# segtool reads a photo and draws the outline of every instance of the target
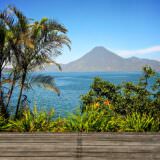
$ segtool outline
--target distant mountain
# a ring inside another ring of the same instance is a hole
[[[64,65],[62,65],[63,71],[68,72],[88,72],[99,71],[103,72],[110,71],[140,71],[144,65],[149,65],[154,69],[157,71],[160,71],[160,62],[155,60],[142,59],[134,57],[128,58],[123,58],[108,50],[103,47],[95,47],[95,48],[77,60],[76,60]],[[55,71],[55,67],[51,66],[49,67],[47,67],[46,70],[53,71]]]

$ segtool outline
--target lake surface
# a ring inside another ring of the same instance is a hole
[[[73,112],[76,108],[80,106],[80,96],[86,93],[87,93],[90,88],[90,86],[93,81],[94,77],[100,77],[111,82],[115,84],[118,84],[122,82],[131,81],[135,83],[137,82],[141,75],[141,73],[103,73],[99,72],[81,73],[68,73],[58,72],[54,73],[48,72],[42,73],[44,72],[34,73],[36,74],[42,74],[49,75],[55,77],[56,86],[60,89],[61,94],[59,96],[51,91],[40,88],[38,86],[34,86],[32,90],[27,91],[26,93],[30,102],[31,109],[35,103],[39,109],[44,109],[48,110],[53,107],[55,108],[56,113],[57,117],[59,115],[63,116],[67,114],[69,112]],[[12,103],[14,109],[14,99]]]

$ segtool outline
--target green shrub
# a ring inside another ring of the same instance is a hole
[[[82,109],[81,109],[65,118],[60,117],[56,119],[54,117],[54,109],[47,113],[46,111],[42,110],[38,112],[36,105],[31,113],[30,109],[20,110],[20,114],[19,119],[14,120],[10,118],[9,120],[3,118],[5,117],[0,117],[0,130],[24,132],[37,132],[41,131],[50,132],[151,132],[160,130],[160,79],[150,67],[147,66],[143,68],[143,76],[137,84],[130,82],[123,83],[120,85],[115,85],[107,81],[105,81],[99,78],[95,78],[90,90],[86,95],[82,96]],[[154,84],[150,85],[149,80],[151,78],[155,80]]]
[[[119,118],[118,121],[119,126],[120,130],[120,131],[135,132],[139,132],[154,131],[158,131],[159,129],[159,122],[155,121],[153,117],[145,114],[145,113],[141,115],[141,114],[136,112],[129,115],[128,115],[124,118]]]
[[[69,131],[74,131],[87,132],[94,131],[101,132],[106,131],[106,124],[109,122],[113,115],[112,111],[109,109],[105,109],[105,110],[100,108],[96,108],[96,106],[95,104],[91,106],[86,110],[83,113],[79,112],[75,114],[70,115],[67,119],[66,124],[66,129]]]
[[[6,119],[2,116],[0,116],[0,131],[4,131],[7,127],[7,119]]]
[[[142,77],[137,84],[135,84],[131,82],[122,83],[121,85],[115,85],[110,82],[106,81],[103,80],[99,78],[95,78],[90,90],[87,94],[82,96],[81,101],[82,99],[82,112],[86,111],[86,106],[88,106],[92,104],[97,102],[102,103],[106,100],[108,100],[111,104],[113,106],[113,110],[117,113],[125,116],[126,115],[130,114],[133,112],[137,112],[141,114],[146,113],[144,114],[151,115],[154,117],[159,117],[160,115],[160,79],[156,73],[148,66],[147,66],[143,68],[143,75]],[[151,77],[155,81],[153,85],[149,85],[149,81]]]
[[[114,115],[116,116],[111,117],[110,121],[106,124],[105,129],[105,131],[110,132],[120,132],[120,127],[119,122],[121,122],[122,118],[122,116]]]
[[[37,107],[35,105],[33,112],[33,114],[29,109],[23,112],[23,116],[19,119],[15,120],[9,120],[8,126],[10,131],[27,132],[44,131],[52,131],[52,130],[54,127],[54,123],[53,118],[54,114],[54,110],[52,110],[48,113],[44,111],[40,111],[40,112],[37,111]]]
[[[53,127],[51,131],[54,132],[66,132],[67,131],[66,126],[66,118],[57,117],[59,118],[55,119],[52,127]]]

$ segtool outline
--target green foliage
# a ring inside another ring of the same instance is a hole
[[[69,117],[66,122],[66,131],[71,131],[71,132],[75,131],[76,132],[109,132],[152,132],[159,131],[159,123],[158,119],[156,120],[151,116],[150,115],[146,115],[145,113],[141,115],[140,113],[135,112],[129,115],[124,116],[115,114],[111,111],[112,112],[105,112],[105,110],[98,111],[96,110],[89,110],[91,111],[86,111],[81,114],[80,113],[74,114]]]
[[[41,131],[54,132],[115,132],[151,132],[160,130],[160,117],[159,119],[160,111],[160,78],[156,74],[150,67],[146,66],[143,70],[143,76],[137,84],[131,82],[127,82],[117,86],[109,82],[101,80],[100,78],[95,78],[90,91],[86,95],[82,96],[82,111],[81,109],[65,118],[58,117],[57,119],[54,119],[54,110],[52,110],[48,113],[44,111],[38,112],[35,106],[32,113],[29,109],[21,110],[20,119],[14,120],[9,119],[8,121],[2,117],[0,117],[0,130],[14,131],[25,132],[37,132]],[[151,86],[149,86],[149,78],[155,78],[155,83]]]
[[[112,117],[110,121],[106,124],[106,131],[117,132],[154,132],[159,131],[159,124],[160,124],[158,119],[155,120],[151,115],[142,114],[135,112],[134,112],[130,114],[125,116],[120,115],[116,115]]]
[[[36,132],[43,131],[51,131],[54,127],[54,123],[53,118],[54,114],[54,110],[51,110],[51,111],[47,113],[48,112],[42,111],[38,112],[37,109],[37,108],[35,105],[33,112],[33,113],[29,110],[27,110],[23,112],[23,116],[19,119],[15,120],[9,120],[8,126],[10,130],[22,132],[33,132],[38,131]]]
[[[117,132],[152,132],[159,131],[160,127],[160,119],[154,119],[151,115],[147,115],[146,113],[141,114],[137,112],[134,112],[125,116],[117,114],[112,110],[112,106],[110,104],[102,106],[101,105],[96,103],[89,106],[86,109],[82,114],[79,109],[76,113],[72,114],[65,118],[58,117],[57,119],[54,119],[54,109],[49,112],[42,111],[38,112],[36,106],[34,109],[32,114],[32,112],[28,110],[24,111],[23,115],[24,116],[19,119],[15,120],[8,120],[8,121],[2,117],[0,117],[0,130],[4,131],[33,132],[74,132]]]
[[[31,84],[35,84],[39,86],[49,90],[55,92],[59,95],[60,95],[60,91],[56,86],[54,80],[55,79],[51,76],[40,75],[32,77],[31,82]]]
[[[97,108],[96,104],[94,104],[86,109],[85,112],[81,113],[82,112],[78,112],[75,114],[70,115],[67,119],[66,124],[66,130],[70,131],[74,131],[79,132],[77,131],[83,132],[87,132],[96,131],[101,132],[106,131],[106,124],[109,122],[113,115],[113,113],[108,107],[108,109],[106,108],[105,110],[100,108]]]
[[[35,70],[35,68],[42,68],[46,64],[55,64],[61,71],[61,66],[53,59],[62,54],[62,50],[63,46],[67,46],[70,50],[70,44],[71,42],[67,36],[67,31],[66,27],[59,23],[53,20],[47,18],[43,18],[39,21],[34,22],[30,23],[30,20],[19,10],[14,6],[8,6],[7,8],[0,12],[0,115],[4,115],[8,119],[8,108],[10,104],[10,100],[12,97],[14,92],[13,91],[17,84],[18,84],[19,93],[17,101],[15,117],[18,118],[18,114],[19,112],[24,90],[29,85],[27,80],[29,72]],[[59,90],[55,87],[53,81],[46,81],[46,77],[40,77],[35,80],[39,79],[38,83],[42,86],[58,93],[59,95]],[[9,61],[13,68],[13,72],[11,72],[11,76],[8,77],[9,81],[7,87],[2,83],[4,78],[6,79],[6,75],[2,75],[5,66]]]
[[[6,129],[7,128],[7,124],[6,126],[7,123],[7,120],[2,116],[0,116],[0,131],[2,131]]]
[[[91,109],[93,104],[99,104],[99,106],[104,113],[106,109],[104,104],[111,108],[113,114],[111,114],[109,121],[106,121],[104,126],[99,124],[98,127],[103,126],[101,131],[130,131],[135,132],[154,131],[158,131],[160,128],[159,118],[160,116],[160,79],[158,75],[151,67],[145,66],[143,69],[143,75],[137,84],[130,82],[126,82],[119,85],[115,85],[110,82],[101,79],[97,77],[95,78],[90,90],[87,94],[82,96],[82,113],[85,114],[90,107]],[[154,84],[150,85],[149,80],[151,79],[154,80]],[[94,130],[99,131],[99,128],[94,128]],[[103,122],[103,117],[99,120]]]
[[[144,86],[146,88],[148,84],[148,79],[154,76],[155,76],[156,72],[149,66],[148,65],[144,67],[143,68],[143,76],[140,80],[141,87],[142,86]]]
[[[82,96],[83,107],[85,107],[85,106],[93,103],[94,102],[101,100],[106,99],[106,97],[111,100],[114,100],[118,94],[118,92],[119,86],[115,86],[115,85],[107,81],[104,81],[97,77],[94,80],[92,86],[91,84],[91,89],[86,95]]]
[[[158,75],[156,75],[154,71],[148,66],[147,66],[143,68],[143,76],[138,83],[139,84],[135,84],[131,82],[122,83],[122,84],[117,86],[107,81],[105,81],[99,78],[95,78],[90,90],[87,94],[82,96],[82,111],[85,111],[87,106],[91,104],[96,102],[100,102],[100,103],[108,99],[113,106],[113,110],[117,113],[123,115],[127,115],[132,113],[133,112],[137,112],[141,114],[146,113],[144,114],[151,115],[154,117],[159,117],[160,113],[160,81]],[[153,86],[149,86],[148,80],[149,81],[150,79],[151,78],[155,79],[155,82]]]
[[[118,119],[118,122],[120,127],[120,131],[135,132],[139,132],[154,131],[158,131],[159,127],[159,122],[155,121],[153,117],[149,115],[146,115],[145,113],[141,115],[141,114],[136,112],[129,115],[128,115],[124,118]]]
[[[53,127],[51,131],[54,132],[66,132],[67,131],[66,126],[66,119],[64,118],[58,117],[58,118],[54,120]]]
[[[27,101],[27,96],[22,100],[24,88],[31,88],[31,82],[39,85],[56,92],[59,96],[60,92],[55,86],[53,77],[40,75],[36,77],[33,77],[31,81],[28,80],[28,73],[36,68],[43,68],[43,65],[48,64],[55,64],[61,71],[61,66],[52,59],[62,54],[62,50],[63,46],[67,46],[70,50],[70,41],[66,34],[67,30],[63,25],[53,20],[47,18],[43,18],[39,21],[36,21],[31,24],[28,18],[14,6],[10,6],[0,13],[0,130],[27,132],[37,132],[41,131],[60,132],[66,132],[71,131],[82,132],[99,131],[97,132],[111,131],[115,132],[124,131],[140,132],[149,131],[160,131],[160,78],[150,66],[143,67],[143,75],[137,84],[130,82],[123,83],[120,85],[115,85],[111,82],[105,81],[99,78],[95,78],[90,90],[87,94],[82,96],[82,110],[65,118],[60,118],[54,119],[54,110],[52,110],[48,113],[45,111],[38,112],[35,106],[32,113],[29,109],[21,103]],[[16,85],[19,85],[19,93],[16,108],[16,119],[11,119],[13,115],[9,115],[8,109],[10,105],[10,101],[13,96]],[[12,64],[13,68],[10,73],[4,74],[4,68],[8,63]],[[150,79],[156,80],[153,85],[149,84]]]

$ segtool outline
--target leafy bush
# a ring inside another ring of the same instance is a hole
[[[137,84],[135,84],[131,82],[122,83],[121,85],[115,85],[110,82],[106,81],[103,80],[99,78],[95,78],[90,90],[87,94],[82,96],[82,112],[86,111],[86,107],[94,103],[102,103],[106,100],[108,100],[112,105],[115,112],[122,115],[126,115],[130,114],[134,112],[137,112],[141,114],[146,113],[144,114],[150,115],[154,117],[159,117],[160,113],[160,79],[156,73],[148,66],[147,66],[143,68],[143,75],[142,77]],[[149,85],[149,81],[151,77],[155,81],[153,85]]]
[[[7,120],[2,116],[0,116],[0,131],[2,131],[6,129],[7,125],[5,124],[7,124]]]
[[[101,105],[100,108],[97,108],[96,104],[89,106],[81,115],[80,112],[79,112],[68,117],[66,121],[66,131],[87,132],[95,131],[98,132],[144,132],[149,131],[147,132],[154,131],[158,131],[159,129],[159,123],[158,119],[156,120],[150,115],[145,114],[145,113],[141,115],[140,113],[134,112],[131,114],[125,116],[119,115],[110,110],[109,107],[105,109],[101,109]]]
[[[23,112],[23,116],[19,119],[15,120],[9,120],[8,126],[9,128],[9,130],[22,132],[26,132],[43,131],[52,131],[52,130],[54,127],[54,123],[53,118],[54,114],[54,110],[52,110],[48,113],[44,111],[39,112],[38,113],[37,108],[35,105],[33,112],[33,113],[28,109]]]
[[[129,115],[128,115],[124,118],[118,119],[118,120],[120,131],[124,131],[139,132],[154,131],[158,131],[159,127],[159,122],[155,121],[153,117],[145,114],[145,113],[141,115],[141,114],[136,112]]]
[[[60,117],[56,119],[53,119],[54,112],[52,110],[52,113],[47,113],[43,111],[39,112],[35,109],[33,113],[29,111],[25,111],[22,118],[18,120],[10,120],[7,122],[4,118],[0,118],[0,129],[4,131],[7,130],[7,131],[30,132],[36,132],[40,131],[51,132],[142,132],[159,131],[160,122],[159,119],[155,119],[150,115],[137,113],[137,112],[132,113],[125,116],[119,115],[112,111],[112,106],[111,108],[110,104],[102,107],[98,104],[97,103],[90,106],[88,106],[86,110],[82,113],[80,111],[67,117],[68,118],[62,118]]]
[[[114,113],[110,109],[106,107],[107,108],[101,108],[99,104],[96,103],[86,108],[85,112],[81,113],[82,112],[78,112],[75,114],[70,115],[67,119],[66,124],[66,129],[69,131],[79,131],[84,132],[97,131],[99,132],[106,131],[106,125],[110,120],[112,117]]]
[[[120,85],[115,85],[107,81],[105,81],[99,78],[95,78],[90,90],[86,95],[82,96],[82,108],[65,118],[60,117],[56,119],[54,117],[54,109],[49,112],[43,111],[38,112],[36,105],[32,112],[27,108],[20,110],[20,114],[19,119],[4,119],[4,117],[0,117],[0,130],[14,131],[25,132],[36,132],[40,131],[55,132],[106,132],[151,132],[160,130],[160,79],[156,73],[149,67],[147,66],[143,68],[143,76],[137,84],[130,82],[123,83]],[[151,78],[153,78],[155,84],[150,85],[149,80]]]
[[[66,119],[65,118],[57,117],[59,118],[55,119],[51,130],[53,132],[66,132],[67,131],[66,126]]]

